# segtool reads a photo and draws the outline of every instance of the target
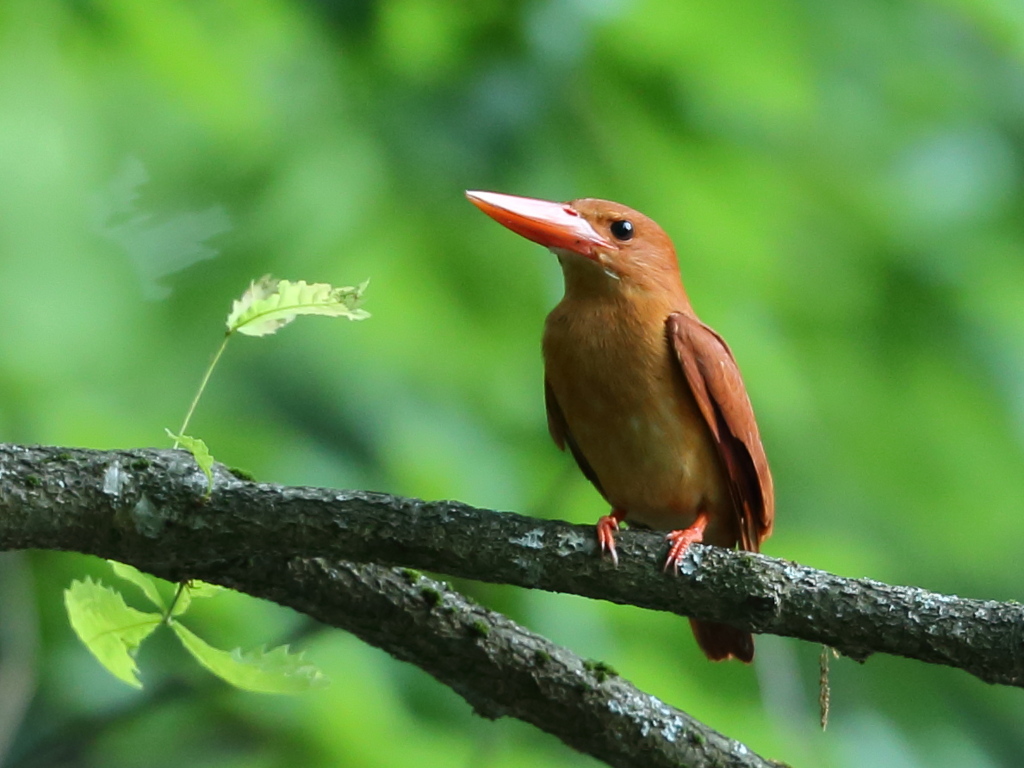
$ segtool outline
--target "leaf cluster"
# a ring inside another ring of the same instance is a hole
[[[88,578],[73,581],[64,594],[65,605],[72,628],[96,659],[115,677],[136,688],[143,688],[135,658],[143,641],[161,627],[168,627],[192,656],[204,667],[223,680],[240,689],[260,693],[292,694],[326,685],[328,681],[318,668],[306,661],[302,653],[292,653],[286,644],[268,650],[261,648],[246,652],[238,648],[228,651],[214,647],[185,626],[180,619],[190,608],[194,599],[213,597],[222,591],[222,587],[198,581],[179,584],[173,598],[169,603],[163,599],[157,580],[126,564],[109,561],[115,575],[137,587],[157,611],[144,611],[129,607],[120,591]]]
[[[129,565],[110,561],[116,575],[138,587],[159,612],[146,612],[129,607],[117,590],[90,579],[75,580],[65,592],[65,606],[72,628],[97,660],[117,678],[141,689],[135,660],[141,643],[160,626],[168,626],[191,655],[210,672],[240,689],[266,693],[296,693],[326,684],[326,677],[299,654],[289,653],[287,646],[244,652],[237,648],[229,652],[213,647],[178,621],[195,598],[212,597],[222,588],[198,582],[180,583],[170,605],[166,607],[155,580]],[[335,287],[327,283],[279,280],[266,275],[252,282],[240,298],[235,300],[226,321],[227,335],[207,368],[179,431],[164,430],[173,441],[190,452],[208,482],[204,499],[212,495],[214,458],[204,440],[184,433],[230,337],[236,332],[251,336],[269,336],[302,314],[361,320],[369,317],[369,313],[359,307],[368,281],[354,287]]]

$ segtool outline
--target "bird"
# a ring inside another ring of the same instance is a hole
[[[772,531],[774,520],[774,485],[752,407],[732,351],[721,336],[697,318],[683,285],[672,240],[655,221],[626,205],[588,197],[563,203],[485,191],[466,191],[473,205],[507,228],[555,253],[564,276],[564,296],[546,318],[543,335],[544,385],[548,429],[559,450],[568,449],[581,471],[612,508],[596,524],[600,551],[618,564],[615,535],[620,523],[667,532],[669,550],[664,569],[676,572],[689,545],[696,542],[756,552]],[[699,648],[712,660],[735,658],[750,663],[755,653],[752,634],[729,625],[690,619]]]

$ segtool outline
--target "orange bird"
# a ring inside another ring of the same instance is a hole
[[[472,190],[466,196],[486,214],[513,231],[552,250],[564,273],[565,295],[546,320],[543,341],[548,429],[560,450],[568,447],[583,473],[613,508],[596,523],[600,547],[617,563],[614,533],[623,520],[640,527],[670,531],[666,569],[675,569],[692,541],[756,551],[772,531],[774,512],[773,483],[749,399],[732,353],[723,338],[696,317],[681,281],[674,247],[663,229],[647,216],[617,203],[592,198],[560,203]],[[753,636],[730,626],[690,619],[698,644],[709,658],[753,660]]]

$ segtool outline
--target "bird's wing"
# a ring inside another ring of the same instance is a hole
[[[773,483],[751,404],[735,361],[727,344],[718,334],[691,315],[673,312],[667,320],[668,337],[701,412],[710,429],[729,477],[732,494],[741,519],[741,544],[745,550],[758,551],[760,544],[771,533],[774,517],[774,498]]]
[[[545,378],[545,399],[549,431],[553,440],[560,450],[564,450],[568,446],[573,457],[583,474],[595,487],[601,495],[606,496],[596,475],[577,445],[569,429],[561,408],[556,399],[549,382]]]

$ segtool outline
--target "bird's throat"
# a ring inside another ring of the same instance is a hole
[[[566,297],[598,296],[605,295],[610,297],[621,292],[623,286],[619,275],[607,264],[569,252],[554,250],[563,272]]]

